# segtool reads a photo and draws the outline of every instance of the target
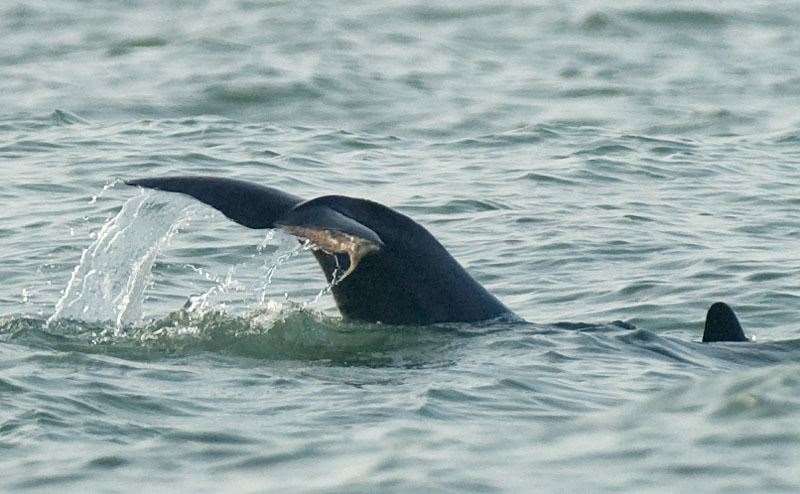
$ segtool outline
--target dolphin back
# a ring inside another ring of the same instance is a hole
[[[745,335],[737,317],[731,307],[722,302],[715,302],[709,309],[707,313],[704,332],[702,342],[740,342],[749,341]]]
[[[369,241],[378,248],[362,258],[355,270],[332,286],[332,292],[341,313],[348,319],[399,325],[423,325],[452,322],[475,322],[504,317],[516,321],[516,316],[467,272],[436,238],[421,225],[407,216],[384,205],[369,200],[336,195],[317,197],[297,206],[282,222],[304,225],[323,230],[335,230]],[[315,254],[329,282],[337,268],[345,270],[349,263],[339,255],[333,256],[317,251]]]

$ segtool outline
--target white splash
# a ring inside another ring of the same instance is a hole
[[[198,203],[190,199],[172,194],[144,190],[127,201],[117,215],[106,222],[83,253],[48,323],[61,319],[73,319],[93,322],[112,323],[115,329],[109,337],[123,334],[123,329],[140,321],[142,317],[144,293],[151,279],[151,270],[157,256],[178,230],[190,220],[188,212]],[[290,306],[287,295],[280,301],[272,300],[269,293],[274,276],[279,267],[299,255],[316,247],[308,240],[298,243],[297,238],[279,230],[270,230],[261,241],[251,258],[229,268],[225,274],[219,275],[200,267],[186,265],[213,285],[199,295],[190,296],[182,309],[197,316],[214,311],[226,311],[228,303],[246,306],[260,313],[282,314],[278,307]],[[316,304],[339,280],[342,271],[337,269],[333,281],[319,292],[311,304]],[[258,276],[253,278],[254,260],[258,263]],[[244,276],[238,276],[237,271],[248,271]]]
[[[103,187],[101,191],[97,194],[92,196],[88,204],[95,204],[100,198],[104,196],[106,192],[114,188],[118,185],[122,184],[123,182],[122,180],[117,178],[118,179],[112,179],[107,182]]]
[[[271,307],[271,301],[269,295],[269,290],[273,277],[280,266],[310,248],[307,242],[299,244],[295,238],[279,230],[269,230],[250,258],[263,259],[258,271],[263,274],[254,280],[247,281],[236,279],[237,271],[254,269],[251,260],[230,267],[225,275],[221,277],[208,272],[201,268],[190,266],[196,273],[213,282],[213,286],[202,294],[190,296],[184,308],[187,312],[202,313],[212,310],[226,310],[226,302],[232,300],[231,296],[238,292],[241,296],[238,301],[246,305],[253,303],[258,307]]]
[[[54,313],[48,320],[48,324],[55,320],[67,318],[88,321],[114,321],[118,332],[124,326],[138,321],[142,314],[143,292],[150,278],[151,268],[161,247],[189,218],[184,212],[191,203],[188,199],[172,198],[167,202],[155,200],[152,191],[142,191],[124,204],[120,212],[103,226],[92,243],[83,253],[61,298],[56,305]]]

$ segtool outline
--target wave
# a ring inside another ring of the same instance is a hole
[[[436,365],[442,361],[441,348],[451,343],[453,335],[460,332],[459,326],[404,327],[348,322],[308,309],[301,304],[288,301],[270,302],[244,315],[229,314],[221,310],[193,310],[185,308],[137,325],[118,326],[115,321],[85,321],[74,319],[59,319],[49,322],[44,318],[13,315],[0,319],[0,341],[49,350],[111,355],[132,360],[156,360],[170,357],[211,353],[265,360],[288,360],[327,361],[343,365],[355,364],[373,366],[397,365],[414,367]]]

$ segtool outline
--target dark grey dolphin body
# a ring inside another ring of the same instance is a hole
[[[296,196],[271,188],[243,181],[223,178],[182,176],[131,180],[126,184],[189,195],[213,207],[235,222],[253,229],[281,228],[299,237],[310,240],[322,248],[313,251],[329,283],[336,279],[332,292],[339,310],[346,319],[402,325],[423,325],[445,322],[474,322],[506,316],[515,317],[511,311],[473,279],[426,229],[408,217],[376,202],[336,195],[323,196],[306,201]]]
[[[737,317],[730,306],[722,302],[715,302],[709,309],[707,313],[703,337],[702,342],[739,342],[750,341],[745,335]]]

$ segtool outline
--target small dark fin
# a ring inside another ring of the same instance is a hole
[[[301,198],[273,188],[233,179],[199,176],[177,176],[173,177],[150,178],[125,181],[127,185],[136,186],[186,194],[213,207],[235,222],[247,227],[255,229],[274,228],[274,222],[281,218],[296,205],[302,202]]]
[[[722,302],[715,302],[709,309],[707,313],[704,332],[702,342],[738,342],[749,341],[745,335],[737,317],[731,307]]]

